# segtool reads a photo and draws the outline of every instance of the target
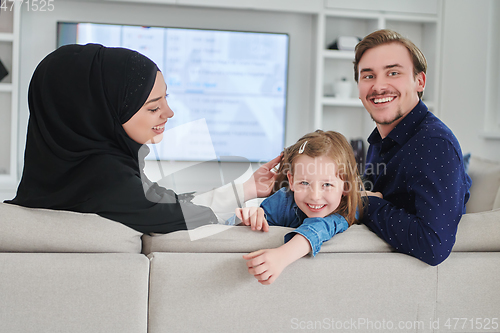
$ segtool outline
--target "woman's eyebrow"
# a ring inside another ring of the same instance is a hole
[[[161,97],[154,98],[146,102],[145,105],[150,103],[155,102],[161,99],[163,97],[159,96]]]
[[[150,103],[155,102],[161,99],[162,97],[163,99],[163,96],[159,96],[161,97],[154,98],[146,102],[145,105]],[[167,89],[165,89],[165,97],[167,94]]]

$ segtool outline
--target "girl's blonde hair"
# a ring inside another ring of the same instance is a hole
[[[277,177],[272,191],[273,193],[284,187],[288,190],[290,189],[287,175],[287,171],[294,175],[294,169],[295,161],[303,154],[313,158],[323,156],[330,157],[335,163],[337,167],[338,177],[344,181],[344,190],[346,194],[342,196],[339,206],[333,213],[338,213],[346,218],[349,225],[352,225],[356,220],[355,216],[357,207],[359,209],[360,219],[363,209],[362,204],[361,193],[363,186],[359,176],[358,170],[352,147],[343,135],[337,132],[317,130],[302,137],[293,145],[283,150],[283,157],[277,172]]]

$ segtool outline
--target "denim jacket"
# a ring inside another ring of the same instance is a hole
[[[269,225],[297,228],[292,232],[286,234],[284,238],[285,243],[289,241],[296,233],[300,234],[308,240],[311,246],[314,257],[319,251],[323,242],[330,240],[336,234],[345,231],[348,227],[348,223],[344,217],[338,214],[334,214],[321,218],[318,217],[308,218],[306,214],[301,211],[295,203],[292,191],[287,191],[283,188],[263,201],[261,205],[266,215],[266,219]],[[234,224],[234,216],[226,224]]]

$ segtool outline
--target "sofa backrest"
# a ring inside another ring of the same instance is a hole
[[[73,212],[28,208],[6,203],[0,203],[0,252],[59,252],[82,253],[140,253],[142,248],[141,239],[142,234],[117,222],[112,221],[94,214],[85,214]]]
[[[476,157],[472,154],[470,162],[468,173],[472,180],[472,185],[470,191],[470,198],[466,206],[467,213],[475,213],[500,208],[500,162],[496,162]]]

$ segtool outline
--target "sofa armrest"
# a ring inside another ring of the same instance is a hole
[[[456,241],[452,251],[457,252],[496,252],[500,251],[500,209],[476,213],[464,214],[458,226]]]

